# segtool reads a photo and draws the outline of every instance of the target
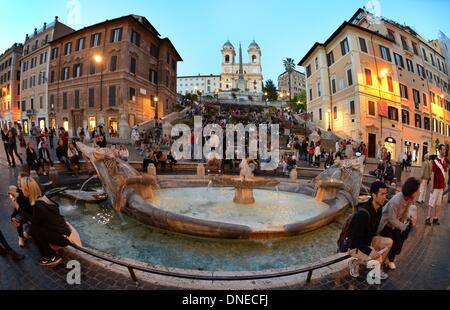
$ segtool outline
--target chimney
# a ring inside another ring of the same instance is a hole
[[[44,22],[43,29],[44,30],[46,30],[47,24],[48,23]]]
[[[55,16],[55,22],[59,21],[58,20],[58,16]]]
[[[34,35],[38,34],[37,33],[37,28],[34,28]]]

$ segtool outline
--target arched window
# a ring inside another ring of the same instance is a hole
[[[252,63],[256,63],[256,59],[257,59],[256,55],[252,55]]]
[[[230,61],[230,56],[229,55],[225,55],[225,63],[229,63]]]

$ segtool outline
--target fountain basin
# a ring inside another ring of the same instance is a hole
[[[207,190],[208,179],[204,180],[172,177],[170,176],[158,181],[162,190],[157,191],[154,200],[145,200],[139,195],[134,194],[130,196],[123,212],[139,221],[151,226],[171,231],[190,235],[214,238],[243,239],[270,239],[296,235],[316,229],[329,223],[339,215],[348,205],[347,199],[339,193],[335,199],[322,204],[315,202],[311,195],[312,189],[294,182],[280,182],[278,195],[274,188],[257,188],[256,204],[260,203],[264,206],[264,216],[258,212],[262,207],[257,207],[232,203],[233,189],[229,187],[224,188],[216,187],[211,188],[212,193],[208,194]],[[207,205],[205,199],[209,196],[216,200],[221,205]],[[289,208],[282,208],[283,201],[289,195]],[[310,204],[308,212],[302,214],[302,207]],[[158,200],[158,192],[167,199],[164,201]],[[270,194],[272,203],[270,203],[265,194]],[[174,190],[168,194],[163,192],[170,188]],[[276,201],[282,200],[281,207]],[[227,214],[233,214],[233,220]],[[200,188],[196,190],[192,190],[196,187]],[[171,204],[166,203],[172,200]],[[281,199],[276,197],[280,195]]]

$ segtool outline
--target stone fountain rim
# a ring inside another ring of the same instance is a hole
[[[345,197],[342,193],[338,192],[334,200],[323,202],[328,204],[329,208],[323,212],[311,218],[301,221],[289,223],[265,230],[256,230],[246,225],[207,220],[195,218],[161,209],[145,200],[139,195],[135,193],[130,196],[127,204],[123,211],[128,215],[148,225],[178,233],[196,236],[212,238],[235,239],[269,239],[293,236],[308,232],[319,228],[328,224],[334,220],[349,204]],[[283,191],[301,194],[301,185],[295,187],[295,183],[293,190],[280,190]],[[189,183],[189,186],[182,186],[178,185],[171,188],[178,188],[195,187],[192,180],[182,180]],[[197,179],[195,183],[205,186],[209,179]],[[290,185],[294,185],[290,182],[285,183],[281,182],[279,186]],[[267,188],[257,186],[254,188]],[[170,182],[167,177],[165,181]],[[164,185],[160,188],[166,188]]]
[[[135,270],[138,280],[147,283],[155,285],[161,285],[169,287],[187,289],[203,289],[207,290],[224,289],[280,289],[294,285],[302,284],[306,282],[307,272],[286,276],[263,279],[226,281],[222,280],[202,280],[179,278],[172,276],[143,272]],[[343,253],[333,254],[314,262],[310,264],[294,265],[283,268],[277,268],[253,271],[211,271],[181,268],[177,267],[167,267],[160,265],[154,265],[133,259],[129,258],[118,257],[111,254],[85,245],[87,249],[110,258],[113,258],[123,263],[146,268],[151,268],[161,271],[193,275],[208,276],[245,276],[273,274],[286,271],[291,271],[309,267],[336,259],[346,254]],[[126,268],[93,256],[70,247],[66,247],[64,251],[74,256],[84,259],[93,264],[109,272],[111,272],[129,277],[129,273]],[[338,263],[317,270],[312,274],[312,279],[319,279],[325,276],[339,272],[347,268],[347,259]]]

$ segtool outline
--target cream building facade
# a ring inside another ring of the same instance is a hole
[[[410,28],[386,19],[375,22],[360,8],[348,22],[344,22],[325,43],[316,43],[298,64],[305,67],[308,108],[314,122],[325,130],[330,129],[345,137],[367,142],[370,157],[374,158],[382,145],[390,151],[392,160],[400,160],[404,154],[411,152],[413,163],[420,164],[425,153],[434,152],[437,143],[448,143],[450,139],[450,122],[449,83],[448,69],[445,58],[436,46],[420,37]]]

